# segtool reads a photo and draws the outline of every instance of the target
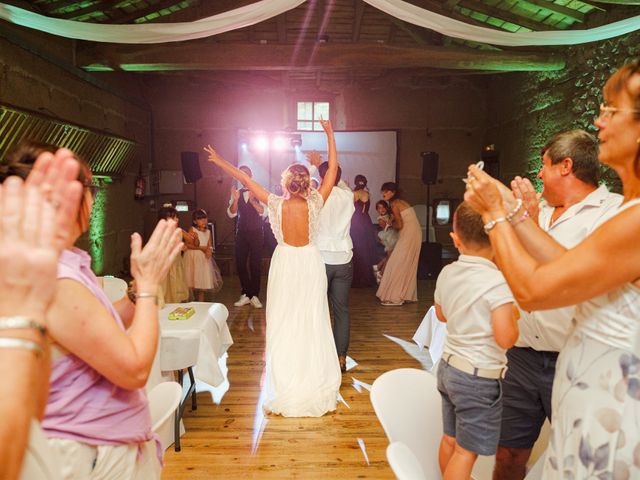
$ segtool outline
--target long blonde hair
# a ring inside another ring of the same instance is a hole
[[[309,171],[303,164],[297,163],[291,165],[282,172],[281,183],[284,193],[290,195],[298,195],[304,198],[308,198],[311,188],[311,181]]]

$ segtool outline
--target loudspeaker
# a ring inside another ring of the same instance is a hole
[[[438,276],[442,268],[442,244],[438,243],[423,242],[419,258],[418,273],[418,278],[422,279],[435,278]]]
[[[181,152],[181,157],[182,169],[184,177],[186,183],[194,183],[198,180],[202,178],[202,174],[200,169],[199,160],[199,154],[196,152]]]
[[[422,176],[422,180],[424,184],[431,185],[436,184],[438,176],[438,165],[439,157],[438,153],[434,152],[420,152],[423,160]]]

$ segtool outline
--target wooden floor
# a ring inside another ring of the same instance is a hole
[[[419,362],[406,353],[402,346],[386,338],[383,334],[409,341],[432,302],[434,281],[419,281],[419,302],[398,307],[382,307],[375,299],[375,289],[352,289],[350,301],[351,311],[351,342],[349,354],[359,365],[344,374],[340,392],[348,406],[339,402],[336,412],[320,418],[292,419],[262,414],[260,397],[264,371],[265,310],[247,306],[239,308],[232,306],[240,294],[237,278],[226,277],[223,290],[215,296],[215,301],[226,304],[230,311],[228,323],[235,344],[229,349],[227,364],[230,387],[218,405],[213,402],[210,393],[199,393],[197,411],[184,410],[186,433],[182,438],[182,452],[175,453],[172,448],[166,451],[163,479],[308,478],[337,479],[394,478],[384,456],[388,442],[372,408],[367,389],[354,389],[352,377],[370,385],[380,374],[392,369],[406,367],[420,368]],[[365,458],[360,442],[365,447],[369,462]]]

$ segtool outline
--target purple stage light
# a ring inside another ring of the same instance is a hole
[[[268,150],[269,146],[269,141],[266,135],[259,135],[254,138],[253,145],[256,149],[260,151],[264,151]]]

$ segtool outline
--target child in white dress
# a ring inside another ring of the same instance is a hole
[[[207,227],[208,221],[208,217],[206,211],[202,209],[197,209],[193,215],[193,225],[189,232],[197,234],[198,242],[187,244],[187,250],[184,257],[185,273],[188,287],[192,290],[196,301],[204,301],[206,291],[217,291],[221,288],[222,282],[219,270],[213,259],[213,254],[211,232]]]

